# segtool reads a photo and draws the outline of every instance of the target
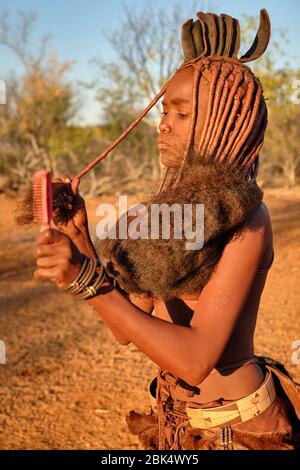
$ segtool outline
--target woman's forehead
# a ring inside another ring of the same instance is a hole
[[[163,104],[172,104],[176,105],[185,104],[191,104],[193,96],[193,81],[194,71],[192,67],[188,67],[181,70],[175,74],[168,84],[166,90],[164,97]]]

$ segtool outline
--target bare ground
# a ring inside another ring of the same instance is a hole
[[[56,287],[48,283],[38,283],[32,280],[36,229],[24,230],[14,226],[13,213],[16,201],[0,195],[1,218],[0,225],[0,339],[6,342],[7,365],[0,365],[0,449],[141,449],[137,438],[128,433],[124,416],[132,409],[144,411],[149,410],[147,391],[148,382],[156,373],[158,367],[132,345],[126,347],[119,345],[97,315],[84,304],[76,302],[73,298],[58,293]],[[269,274],[262,298],[256,333],[256,353],[270,356],[283,362],[296,380],[300,382],[300,366],[292,364],[292,343],[300,338],[300,188],[291,191],[283,190],[270,190],[265,192],[265,200],[270,210],[273,224],[275,248],[275,261]],[[97,220],[95,214],[96,202],[88,201],[89,212],[93,225]]]

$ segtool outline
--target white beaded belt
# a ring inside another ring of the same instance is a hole
[[[207,429],[223,425],[227,423],[236,424],[248,421],[257,416],[267,409],[275,401],[276,395],[276,391],[271,371],[267,371],[265,379],[259,389],[248,396],[225,405],[208,408],[194,408],[186,407],[186,412],[190,422],[191,427],[201,429]],[[151,392],[151,386],[156,378],[156,376],[150,383],[148,390],[152,411],[157,412],[156,399]]]

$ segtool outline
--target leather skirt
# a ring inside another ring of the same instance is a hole
[[[148,450],[300,450],[300,385],[295,382],[280,362],[264,356],[255,356],[255,362],[260,365],[265,374],[272,374],[275,388],[275,395],[267,408],[260,413],[245,422],[232,422],[204,429],[192,426],[191,420],[185,409],[222,407],[220,401],[200,404],[194,387],[187,386],[181,379],[177,379],[168,372],[160,370],[156,379],[151,382],[149,389],[151,394],[156,400],[156,407],[151,407],[150,413],[139,413],[133,410],[125,417],[130,432],[138,437],[143,449]]]

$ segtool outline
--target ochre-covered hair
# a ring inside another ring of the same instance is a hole
[[[269,42],[271,28],[268,14],[265,9],[260,11],[260,25],[254,43],[246,54],[238,58],[240,43],[240,29],[238,20],[223,14],[219,16],[215,14],[199,12],[197,21],[189,20],[182,25],[182,44],[185,61],[175,74],[188,67],[194,69],[193,92],[193,113],[188,142],[179,171],[171,171],[172,175],[168,179],[169,168],[165,169],[159,192],[165,187],[178,182],[187,163],[194,163],[198,160],[215,161],[237,167],[246,178],[255,179],[258,169],[259,153],[262,146],[267,125],[267,110],[260,81],[245,63],[259,58],[266,49]]]

